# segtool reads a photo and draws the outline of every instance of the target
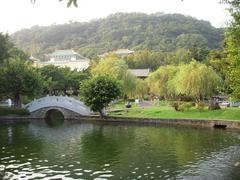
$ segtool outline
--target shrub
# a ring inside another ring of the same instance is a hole
[[[181,112],[186,111],[187,111],[192,107],[194,106],[194,103],[190,102],[175,102],[171,103],[171,106],[177,111],[183,111]]]
[[[190,108],[194,106],[193,105],[192,102],[184,102],[180,103],[179,107],[179,111],[183,111],[181,112],[185,111],[189,111]]]
[[[28,115],[30,114],[28,110],[27,109],[19,108],[14,108],[4,107],[0,107],[0,116],[15,115],[23,116]]]
[[[204,102],[198,102],[196,107],[200,112],[204,110],[205,106],[206,106]]]
[[[170,104],[172,108],[173,107],[176,111],[179,111],[179,103],[177,102],[173,102]]]

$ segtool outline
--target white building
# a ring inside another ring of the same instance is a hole
[[[48,54],[47,56],[49,59],[49,61],[43,62],[41,62],[41,66],[52,65],[58,66],[61,67],[68,67],[72,70],[77,69],[75,70],[81,71],[87,69],[89,66],[90,60],[85,57],[82,56],[76,52],[72,50],[57,50],[52,53],[53,54]]]

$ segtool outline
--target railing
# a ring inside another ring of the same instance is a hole
[[[87,106],[84,105],[84,103],[71,97],[65,96],[48,96],[38,99],[35,100],[28,104],[24,105],[24,107],[28,109],[31,112],[38,110],[42,108],[51,107],[61,107],[75,112],[84,115],[89,115],[91,111],[90,110]]]

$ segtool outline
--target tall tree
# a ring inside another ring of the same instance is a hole
[[[134,90],[135,92],[136,82],[136,77],[128,71],[128,67],[125,61],[120,59],[117,56],[111,55],[103,59],[101,59],[99,63],[94,65],[94,66],[91,70],[92,75],[94,76],[105,75],[110,76],[114,79],[122,84],[123,88],[123,95],[128,96],[133,96]]]
[[[193,61],[190,64],[182,65],[172,81],[175,85],[175,90],[177,94],[181,94],[191,96],[195,98],[198,102],[202,100],[204,96],[211,96],[217,89],[220,84],[219,84],[221,79],[213,69],[199,62]]]
[[[151,73],[147,79],[148,85],[149,83],[150,92],[157,95],[162,96],[166,99],[174,95],[174,91],[172,89],[170,85],[171,80],[175,77],[175,75],[178,70],[179,69],[175,66],[161,66],[159,69],[152,73]]]
[[[226,77],[231,89],[232,89],[232,93],[235,98],[240,99],[240,77],[239,79],[240,73],[240,1],[238,0],[224,0],[224,2],[230,5],[229,12],[230,12],[233,19],[230,25],[227,29],[225,39],[226,44],[225,51],[226,49],[228,64],[229,62],[228,72],[226,75]]]
[[[12,42],[10,42],[9,36],[6,34],[4,34],[0,33],[0,64],[4,62],[6,60],[11,57],[11,55],[10,51],[14,46]]]
[[[40,74],[27,62],[20,59],[11,59],[11,60],[7,62],[2,66],[0,68],[0,94],[2,94],[9,97],[14,100],[14,105],[17,107],[21,107],[21,97],[25,95],[31,97],[33,97],[37,95],[41,92],[42,86],[42,80]]]

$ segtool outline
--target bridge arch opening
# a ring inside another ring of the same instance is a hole
[[[47,111],[45,115],[45,119],[44,117],[46,123],[51,127],[61,126],[64,122],[64,114],[59,110],[55,109],[51,109]]]

